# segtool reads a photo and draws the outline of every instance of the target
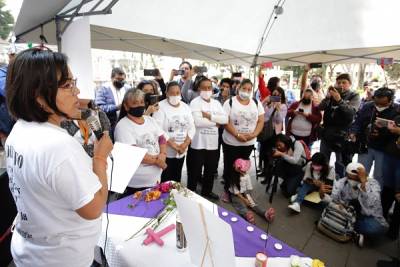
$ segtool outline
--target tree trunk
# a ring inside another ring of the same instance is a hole
[[[359,65],[358,78],[358,84],[357,88],[362,88],[363,86],[365,76],[365,72],[367,64],[363,63],[365,64],[360,63]]]

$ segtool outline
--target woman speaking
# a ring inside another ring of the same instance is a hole
[[[76,266],[89,267],[93,261],[94,251],[101,229],[101,216],[107,197],[106,159],[112,148],[112,142],[107,134],[95,145],[93,160],[87,155],[81,145],[59,126],[64,119],[75,117],[79,110],[78,96],[79,91],[68,67],[66,56],[60,53],[35,49],[22,51],[10,66],[7,79],[7,103],[10,112],[17,121],[6,142],[7,166],[10,190],[13,195],[18,211],[15,230],[12,239],[11,249],[15,264],[19,266]]]

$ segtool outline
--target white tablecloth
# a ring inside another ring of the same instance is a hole
[[[154,243],[147,246],[141,245],[146,235],[141,235],[128,241],[125,241],[143,226],[149,219],[137,217],[109,214],[109,225],[108,229],[106,250],[105,254],[107,261],[111,267],[186,267],[195,266],[190,263],[190,258],[188,248],[183,252],[179,252],[176,247],[176,231],[172,231],[162,238],[165,246],[161,247]],[[103,224],[102,233],[98,243],[95,254],[95,259],[101,263],[100,251],[104,246],[106,223],[106,214],[103,214]],[[290,267],[290,258],[269,258],[267,267]],[[197,195],[191,197],[202,203],[204,207],[218,215],[217,205]],[[255,262],[255,258],[250,258],[236,257],[236,267],[253,267]],[[176,214],[173,214],[158,228],[161,229],[175,222],[176,218]],[[304,258],[301,260],[307,263],[303,266],[311,266],[311,258]]]

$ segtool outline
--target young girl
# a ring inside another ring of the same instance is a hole
[[[310,192],[314,191],[318,191],[326,193],[330,193],[335,177],[335,172],[333,168],[329,166],[329,163],[326,157],[322,153],[318,152],[313,155],[310,162],[306,165],[304,177],[302,183],[297,193],[291,197],[292,204],[289,205],[288,208],[300,214],[300,206],[304,199],[306,195]]]
[[[229,190],[231,197],[232,204],[236,211],[250,223],[255,224],[255,221],[253,211],[260,216],[266,218],[267,216],[266,212],[261,209],[254,200],[251,194],[253,189],[251,182],[250,175],[247,173],[250,168],[250,160],[240,159],[240,158],[235,160],[233,168],[234,170],[231,184]]]

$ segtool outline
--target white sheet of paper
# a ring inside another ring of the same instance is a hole
[[[202,208],[210,242],[210,249],[206,251],[206,256],[203,265],[201,265],[203,254],[205,250],[207,242],[207,236],[202,222],[201,211],[201,204],[176,193],[174,196],[176,201],[179,215],[182,222],[188,245],[189,253],[193,264],[200,267],[236,267],[235,260],[233,234],[230,225],[211,212],[204,208]]]
[[[135,173],[141,162],[147,152],[147,149],[142,148],[122,143],[116,142],[111,153],[112,153],[114,160],[114,164],[112,178],[112,184],[110,184],[111,171],[112,163],[110,158],[108,158],[108,167],[107,171],[108,179],[108,184],[109,190],[119,193],[123,193],[125,190],[134,173]]]

